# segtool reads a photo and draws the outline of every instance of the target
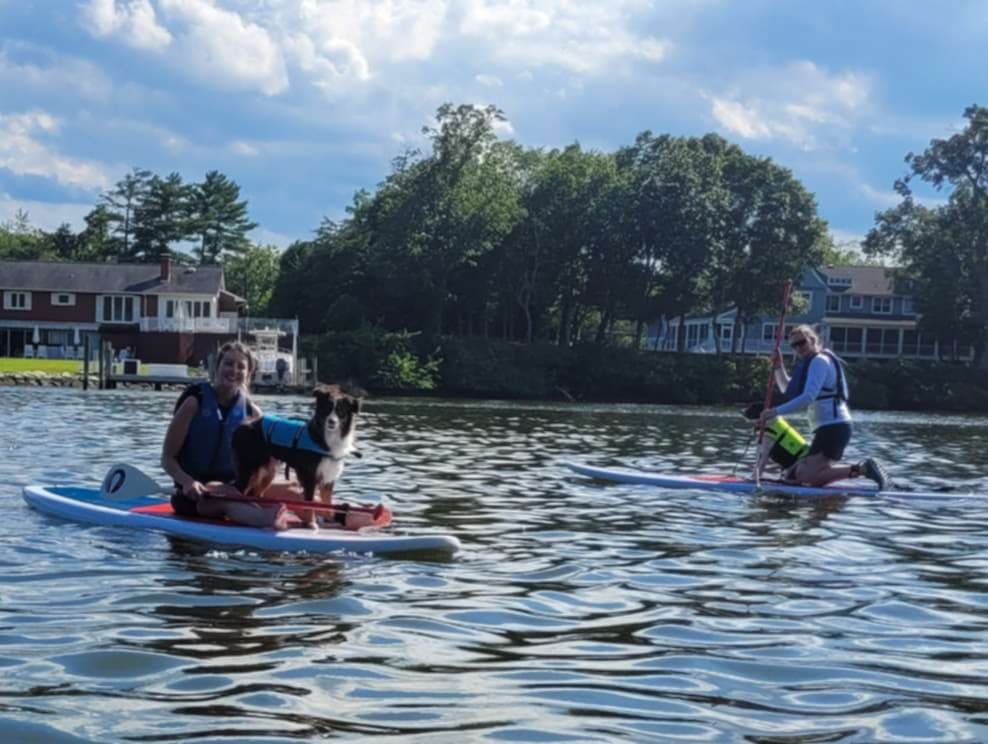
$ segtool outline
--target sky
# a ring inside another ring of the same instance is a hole
[[[428,146],[422,134],[443,102],[497,105],[507,117],[498,134],[528,147],[560,148],[578,141],[584,149],[613,152],[646,130],[686,137],[716,132],[753,155],[766,156],[790,170],[817,198],[818,210],[839,242],[860,240],[874,223],[875,213],[899,203],[892,185],[906,173],[905,156],[964,128],[963,109],[972,104],[987,105],[988,2],[956,0],[941,5],[917,0],[831,0],[821,3],[757,0],[0,0],[0,222],[25,209],[33,225],[50,231],[66,221],[77,230],[100,196],[135,166],[194,182],[216,169],[238,183],[257,227],[252,239],[281,247],[311,236],[323,218],[342,219],[357,189],[373,189],[389,174],[392,160],[407,149]],[[920,190],[931,204],[944,195]]]

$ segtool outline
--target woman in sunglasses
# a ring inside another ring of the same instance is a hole
[[[805,409],[814,435],[807,454],[798,461],[792,472],[795,479],[805,485],[817,487],[851,477],[865,477],[875,481],[881,491],[889,485],[889,478],[883,467],[871,457],[855,465],[843,466],[838,464],[852,435],[851,415],[847,404],[848,392],[846,377],[841,361],[831,352],[820,347],[819,337],[809,325],[799,325],[791,331],[789,341],[797,358],[791,377],[787,372],[780,352],[772,356],[777,386],[786,393],[787,401],[777,407],[764,410],[759,418],[762,424],[780,416]]]

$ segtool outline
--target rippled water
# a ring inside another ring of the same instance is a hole
[[[24,483],[99,482],[110,463],[124,459],[153,472],[174,393],[0,389],[0,742],[151,741],[306,741],[332,737],[424,742],[687,741],[985,741],[988,733],[988,502],[896,503],[862,499],[807,502],[601,484],[566,472],[562,460],[714,472],[750,460],[740,419],[734,410],[375,400],[361,423],[362,459],[351,461],[338,494],[385,493],[397,516],[399,532],[454,532],[466,550],[451,560],[304,557],[218,550],[115,528],[78,526],[33,512],[19,498]],[[849,457],[868,451],[885,459],[896,477],[927,485],[957,482],[988,493],[985,418],[863,413]],[[261,398],[267,411],[304,416],[306,399]]]

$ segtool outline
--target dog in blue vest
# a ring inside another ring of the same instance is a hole
[[[356,430],[356,420],[361,404],[361,392],[334,384],[317,386],[314,391],[315,410],[311,418],[305,421],[265,415],[241,424],[232,435],[232,447],[236,476],[233,485],[246,496],[261,499],[275,477],[279,461],[295,472],[306,502],[317,499],[327,505],[331,505],[333,488],[342,473],[345,459],[353,450]],[[301,516],[311,528],[318,528],[314,512],[304,512]]]

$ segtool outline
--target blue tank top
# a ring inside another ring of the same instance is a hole
[[[192,390],[199,402],[199,410],[191,422],[187,436],[177,459],[183,470],[202,482],[213,481],[230,482],[235,476],[231,446],[233,432],[247,418],[248,410],[244,395],[239,394],[225,415],[219,405],[214,391],[210,383],[200,383],[197,390]]]

